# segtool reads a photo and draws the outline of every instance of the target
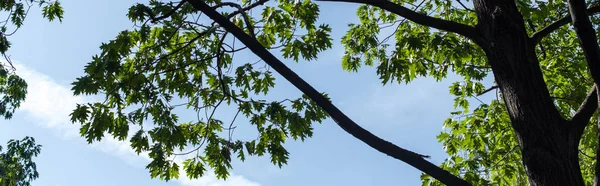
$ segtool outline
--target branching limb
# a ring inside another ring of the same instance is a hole
[[[546,51],[542,43],[540,43],[540,49],[542,53],[542,59],[546,59]],[[527,19],[527,22],[530,27],[533,31],[537,30],[537,28],[533,23],[531,20],[532,19]]]
[[[253,27],[249,17],[242,7],[238,4],[231,2],[224,2],[214,6],[215,9],[224,6],[228,6],[233,7],[238,9],[238,11],[235,11],[241,13],[247,28],[249,31],[250,35],[254,38],[255,38],[254,28]]]
[[[184,49],[190,46],[196,41],[201,38],[216,31],[216,27],[212,27],[202,32],[197,33],[198,35],[187,42],[181,47],[176,49],[165,55],[160,56],[159,58],[144,67],[144,70],[148,70],[148,68],[155,64],[176,54],[180,52]]]
[[[584,54],[590,72],[595,85],[594,88],[595,88],[596,96],[591,96],[597,99],[591,98],[590,102],[595,102],[595,106],[590,106],[588,113],[593,113],[593,110],[600,110],[599,104],[600,99],[598,96],[598,90],[600,83],[600,48],[598,44],[596,32],[589,17],[592,14],[587,13],[585,0],[569,0],[568,2],[571,21],[573,23],[573,27],[577,35],[579,42]],[[595,168],[595,173],[593,185],[598,186],[600,181],[600,163],[596,163]],[[598,161],[600,157],[600,141],[597,142],[596,157],[596,161]],[[600,128],[600,117],[596,126]],[[597,138],[600,139],[600,134],[599,132]],[[588,114],[590,118],[592,114]]]
[[[556,21],[545,27],[541,30],[534,33],[530,38],[533,44],[536,44],[540,42],[543,38],[557,29],[571,22],[571,17],[572,16],[568,15]],[[587,15],[592,15],[598,13],[600,13],[600,5],[598,5],[590,8],[586,11]]]
[[[597,87],[598,86],[594,85],[584,101],[574,115],[571,120],[572,125],[579,128],[579,129],[583,130],[596,110],[598,105],[597,94]]]
[[[357,3],[362,4],[370,5],[386,10],[403,17],[418,24],[419,24],[446,31],[455,33],[466,37],[478,43],[481,41],[474,27],[467,25],[451,21],[441,19],[425,15],[409,9],[403,6],[394,3],[388,0],[318,0],[318,1],[341,2]]]
[[[569,10],[574,29],[578,37],[579,42],[582,49],[588,65],[588,68],[590,71],[595,84],[600,86],[600,48],[597,39],[596,32],[588,16],[590,15],[586,13],[586,7],[585,0],[569,0]]]
[[[218,23],[229,32],[239,39],[243,43],[254,53],[262,59],[285,78],[314,101],[329,114],[340,127],[350,134],[377,150],[388,155],[405,162],[448,185],[472,185],[467,182],[453,175],[447,171],[424,159],[425,156],[415,153],[397,146],[374,135],[357,124],[349,118],[336,107],[325,97],[290,69],[266,49],[257,41],[213,9],[202,0],[192,0],[188,2],[196,9],[200,11]]]
[[[598,141],[596,145],[596,158],[595,173],[593,185],[596,186],[598,186],[598,184],[600,173],[600,164],[599,166],[598,161],[600,158],[600,133],[597,133],[597,141]],[[600,102],[597,101],[598,105],[596,105],[597,110],[599,111],[597,114],[597,129],[600,129]],[[596,95],[596,100],[600,100],[600,87],[598,87],[598,84],[595,84],[594,89],[595,87]]]
[[[249,5],[248,6],[241,9],[238,9],[238,10],[231,13],[232,16],[245,12],[254,8],[258,6],[263,5],[270,0],[260,0],[258,1],[257,1]],[[228,16],[228,18],[231,18],[231,16]]]

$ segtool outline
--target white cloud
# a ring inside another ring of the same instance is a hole
[[[38,125],[51,129],[57,135],[64,134],[60,137],[71,140],[73,139],[82,140],[79,136],[79,125],[71,123],[69,115],[75,107],[77,103],[83,103],[95,101],[92,97],[73,96],[69,86],[58,83],[50,77],[47,76],[18,63],[14,65],[18,69],[16,73],[28,82],[28,92],[26,100],[20,107],[18,112],[23,112]],[[142,154],[138,155],[132,150],[128,141],[119,141],[113,138],[107,137],[100,142],[96,142],[90,145],[90,147],[110,155],[117,157],[131,165],[145,165],[150,159],[147,154]],[[233,175],[225,181],[217,179],[212,171],[207,171],[206,175],[199,179],[195,180],[190,180],[185,176],[185,172],[181,170],[180,178],[178,181],[181,185],[188,186],[258,186],[261,184],[248,180],[240,175]],[[177,158],[175,161],[181,165],[183,158]]]
[[[393,84],[389,86],[384,86],[378,85],[372,89],[374,90],[372,93],[366,104],[366,109],[376,113],[380,113],[384,117],[387,119],[391,119],[399,114],[401,114],[418,109],[418,105],[421,105],[422,102],[427,100],[427,98],[439,93],[433,89],[425,87],[415,87],[411,89],[405,88],[411,85],[401,85]]]
[[[385,120],[386,121],[392,121],[402,117],[402,123],[412,123],[422,121],[424,117],[430,119],[429,115],[440,115],[445,116],[452,110],[453,98],[448,92],[449,83],[454,80],[452,76],[448,80],[441,82],[437,82],[430,78],[422,78],[414,80],[414,82],[407,84],[399,84],[395,83],[385,86],[378,84],[373,85],[370,93],[365,93],[367,98],[365,103],[358,107],[363,109],[370,114],[364,114]],[[388,128],[389,124],[380,123],[378,127]]]

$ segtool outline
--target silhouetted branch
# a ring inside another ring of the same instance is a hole
[[[546,36],[557,29],[571,22],[571,17],[572,16],[568,15],[556,21],[536,32],[532,35],[530,39],[531,39],[533,44],[537,44],[538,43]],[[586,13],[589,15],[600,13],[600,5],[587,9]]]
[[[187,0],[182,0],[170,11],[158,17],[154,17],[156,16],[148,9],[147,8],[147,12],[153,24],[161,20],[171,16],[173,14],[187,2]]]
[[[235,11],[241,13],[247,28],[249,31],[250,34],[254,39],[255,37],[254,29],[250,21],[250,19],[249,17],[242,7],[238,4],[231,2],[223,2],[213,7],[216,8],[224,6],[228,6],[233,7],[238,9],[238,11]]]
[[[403,17],[418,24],[442,30],[459,34],[464,36],[475,41],[477,43],[481,42],[474,27],[456,22],[440,19],[416,12],[405,7],[392,2],[388,0],[318,0],[318,1],[341,2],[357,3],[362,4],[371,5],[388,11]]]
[[[499,86],[497,85],[493,85],[495,86],[492,86],[489,88],[480,93],[477,93],[476,96],[480,96],[486,93],[495,89],[499,88]]]
[[[597,39],[596,32],[587,13],[586,8],[586,4],[585,0],[569,0],[569,10],[574,29],[578,37],[579,42],[582,49],[588,65],[588,68],[590,71],[595,84],[600,86],[600,48]]]
[[[447,171],[424,159],[426,156],[415,153],[397,146],[376,136],[358,125],[336,107],[325,97],[290,69],[272,54],[257,41],[231,22],[225,17],[213,9],[202,0],[192,0],[188,2],[196,9],[201,11],[220,25],[236,37],[254,53],[262,59],[291,83],[314,101],[330,115],[343,130],[377,150],[388,155],[405,162],[418,169],[426,173],[448,185],[472,185],[467,182],[453,175]]]

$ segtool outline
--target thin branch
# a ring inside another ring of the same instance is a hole
[[[224,42],[222,46],[221,46],[223,51],[227,53],[233,53],[243,50],[248,48],[244,46],[245,47],[237,48],[236,50],[235,46],[231,46],[229,44],[225,43]],[[234,38],[233,43],[235,45],[235,40]],[[226,49],[225,46],[229,48],[229,50]]]
[[[233,141],[232,140],[233,133],[236,127],[234,126],[233,125],[238,116],[241,111],[241,110],[238,109],[238,110],[235,115],[231,122],[230,123],[228,130],[227,128],[229,135],[229,142]]]
[[[182,65],[178,67],[170,68],[172,69],[167,69],[163,71],[159,71],[155,73],[157,74],[161,74],[171,72],[178,70],[184,69],[193,64],[197,64],[198,62],[202,62],[216,58],[218,56],[214,55],[216,56],[212,56],[208,57],[195,61],[190,62]]]
[[[582,151],[582,149],[579,149],[579,153],[589,158],[594,159],[595,157],[589,155]]]
[[[209,132],[211,130],[204,130],[206,131],[204,135],[206,135],[205,136],[200,144],[195,148],[187,152],[175,153],[172,154],[174,155],[186,155],[191,153],[196,152],[201,148],[208,138]],[[223,96],[217,103],[213,108],[213,109],[211,112],[210,116],[207,116],[206,129],[208,129],[209,128],[214,115],[217,109],[222,103],[225,99],[225,96]],[[208,109],[204,109],[206,113],[207,110]]]
[[[535,44],[539,43],[543,38],[557,29],[561,27],[570,23],[571,21],[571,17],[572,16],[568,15],[556,21],[545,27],[541,30],[534,33],[530,38],[531,42]],[[597,5],[586,10],[587,15],[592,15],[598,13],[600,13],[600,5]]]
[[[235,12],[239,12],[241,13],[247,28],[249,31],[250,35],[254,38],[256,37],[254,31],[254,29],[251,22],[250,23],[250,19],[246,12],[240,5],[232,2],[224,2],[214,6],[215,9],[224,6],[228,6],[233,7],[238,9],[239,10]]]
[[[550,96],[552,99],[557,100],[561,100],[574,101],[578,101],[574,99],[569,97],[562,97],[554,96]]]
[[[456,0],[464,9],[471,12],[476,12],[474,10],[467,7],[460,1],[462,0]]]
[[[198,35],[190,40],[190,41],[186,43],[181,47],[176,49],[169,53],[165,55],[160,56],[160,57],[146,67],[147,68],[152,65],[170,57],[171,56],[176,54],[180,52],[191,45],[196,41],[202,37],[215,31],[216,31],[216,27],[212,27],[204,31],[196,34],[198,34]]]
[[[420,59],[426,60],[424,61],[430,64],[434,64],[441,65],[451,66],[449,65],[456,67],[456,65],[452,63],[450,63],[446,60],[442,63],[438,63],[430,59],[423,57],[419,58]],[[482,66],[470,64],[463,64],[462,66],[473,68],[478,69],[476,70],[491,69],[491,67],[487,66]]]
[[[448,185],[472,185],[467,182],[453,175],[447,171],[424,159],[424,156],[402,148],[397,146],[374,135],[357,124],[349,118],[336,107],[325,97],[300,77],[272,54],[257,41],[251,37],[221,14],[214,10],[202,0],[193,0],[188,2],[196,9],[201,11],[239,39],[243,43],[254,53],[262,59],[285,78],[325,110],[342,129],[377,150],[395,158],[403,161]]]
[[[229,94],[229,90],[227,88],[225,83],[223,79],[222,69],[221,65],[222,66],[221,59],[224,54],[225,53],[220,50],[219,49],[217,56],[216,63],[217,61],[217,66],[218,78],[221,85],[222,90],[224,97]],[[227,35],[227,33],[225,33],[220,40],[218,45],[216,46],[220,46],[224,41]]]
[[[486,93],[495,89],[499,88],[499,86],[497,85],[495,85],[487,89],[480,93],[477,93],[476,96],[480,96]]]
[[[476,97],[478,96],[470,96],[480,102],[481,104],[485,104],[483,101],[478,98]]]
[[[392,36],[396,35],[396,34],[399,30],[401,26],[407,19],[405,17],[404,19],[395,21],[394,23],[390,25],[391,26],[395,25],[395,23],[400,22],[393,33],[392,33],[386,37],[380,42],[379,42],[378,46],[388,41]],[[413,11],[416,11],[419,7],[423,5],[426,0],[421,1],[418,5],[416,5],[413,9]],[[381,29],[385,28],[383,27],[379,28]]]
[[[392,2],[388,0],[319,0],[317,1],[342,2],[356,3],[370,5],[386,10],[403,17],[418,24],[431,27],[442,30],[459,34],[471,39],[477,43],[481,42],[475,28],[471,26],[451,21],[441,19],[425,15],[411,10],[405,7]]]
[[[508,156],[508,155],[512,154],[512,153],[516,148],[517,150],[518,145],[516,145],[512,147],[511,150],[510,150],[504,154],[502,158],[494,163],[493,164],[493,165],[489,167],[496,167],[499,163],[504,162],[506,161],[504,161]]]
[[[220,61],[222,57],[223,53],[222,51],[218,50],[217,53],[216,57],[217,65],[219,69],[219,78],[221,82],[221,87],[223,91],[223,96],[219,101],[213,108],[212,112],[208,118],[207,121],[207,126],[206,128],[208,129],[211,123],[213,116],[215,113],[218,107],[225,100],[226,96],[226,91],[225,85],[222,80],[222,75],[220,69]],[[174,155],[185,155],[189,154],[193,152],[197,152],[202,146],[205,142],[208,137],[209,133],[209,130],[206,130],[204,139],[203,140],[199,146],[190,151],[181,153],[174,153]],[[219,46],[222,43],[227,35],[225,32],[219,42]],[[206,111],[208,109],[204,109],[206,113]],[[237,113],[236,116],[237,118]]]
[[[251,4],[248,6],[241,9],[239,9],[236,11],[232,12],[228,18],[230,18],[235,15],[239,14],[243,12],[245,12],[254,8],[258,6],[263,5],[270,0],[260,0],[256,2]]]
[[[162,15],[163,16],[155,17],[155,15],[148,9],[147,8],[147,12],[149,16],[152,23],[155,23],[161,20],[171,16],[173,14],[187,2],[187,0],[182,0],[170,11]]]

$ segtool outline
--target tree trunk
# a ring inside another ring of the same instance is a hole
[[[582,132],[569,125],[569,122],[562,117],[554,104],[544,81],[537,57],[534,49],[535,45],[528,37],[522,15],[518,11],[514,0],[475,0],[474,3],[479,22],[476,27],[482,38],[478,43],[484,50],[494,74],[495,79],[499,86],[512,123],[522,153],[522,157],[531,186],[549,186],[584,185],[578,161],[578,145]]]

